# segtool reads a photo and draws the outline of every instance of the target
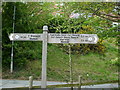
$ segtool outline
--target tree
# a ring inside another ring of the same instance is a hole
[[[72,12],[75,11],[75,12],[79,12],[90,13],[94,16],[94,15],[108,20],[115,22],[119,22],[120,21],[120,17],[118,12],[120,8],[119,9],[120,3],[118,2],[78,2],[80,3],[77,2],[73,3],[65,3],[70,6]]]
[[[12,33],[13,23],[13,11],[14,5],[16,6],[15,23],[15,33],[41,33],[43,25],[45,25],[47,21],[47,18],[49,18],[49,15],[46,14],[48,10],[46,9],[48,8],[44,7],[46,5],[43,5],[44,3],[43,4],[34,2],[33,3],[29,2],[30,3],[16,2],[17,3],[11,2],[4,2],[2,8],[3,9],[2,12],[3,17],[2,18],[2,25],[3,23],[2,30],[2,49],[3,53],[2,56],[3,62],[2,62],[4,66],[8,68],[10,64],[10,60],[11,48],[11,42],[8,37],[9,34]],[[17,67],[21,67],[25,66],[27,61],[30,60],[35,60],[39,58],[41,58],[41,56],[39,56],[41,53],[41,46],[40,48],[41,42],[37,43],[39,42],[15,42],[14,45],[14,66]],[[22,58],[19,58],[20,57]]]

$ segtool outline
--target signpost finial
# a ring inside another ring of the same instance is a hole
[[[48,26],[46,25],[44,26],[43,27],[43,31],[48,31]]]

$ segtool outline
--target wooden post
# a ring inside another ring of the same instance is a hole
[[[78,89],[81,90],[81,82],[82,84],[81,80],[82,82],[82,77],[80,76],[79,75],[78,80],[79,84]]]
[[[41,84],[41,88],[46,88],[47,84],[47,68],[46,70],[47,66],[47,42],[48,30],[48,26],[43,26],[43,40],[42,53],[42,77]]]
[[[29,79],[29,88],[31,89],[33,85],[33,76],[30,76]]]

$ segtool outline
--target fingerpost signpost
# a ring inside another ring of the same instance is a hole
[[[44,42],[42,44],[42,68],[41,83],[41,88],[46,88],[47,84],[47,43],[74,43],[89,44],[96,44],[98,40],[98,36],[95,34],[69,34],[53,33],[48,33],[48,26],[43,26],[43,34],[39,34],[25,33],[11,33],[9,36],[10,40],[13,41],[40,41]]]

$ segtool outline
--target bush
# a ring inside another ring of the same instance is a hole
[[[113,59],[112,59],[108,62],[113,65],[120,66],[120,62],[118,61],[118,57]]]
[[[19,68],[20,69],[26,66],[28,61],[26,58],[21,58],[21,57],[17,59],[14,59],[14,68],[17,69]]]

